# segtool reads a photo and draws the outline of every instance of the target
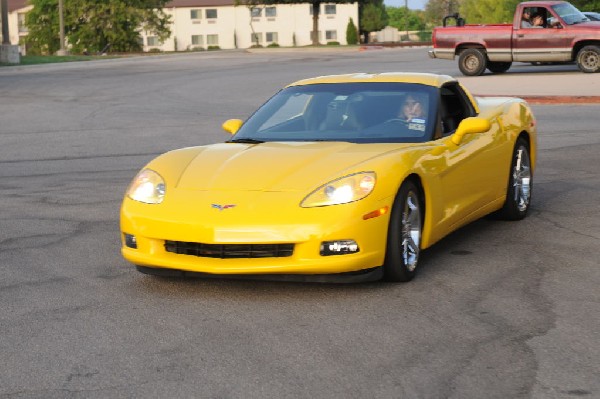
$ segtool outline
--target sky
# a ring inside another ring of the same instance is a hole
[[[408,8],[411,9],[418,9],[423,10],[428,0],[407,0],[408,2]],[[404,7],[405,5],[405,0],[384,0],[384,4],[387,6],[400,7]]]

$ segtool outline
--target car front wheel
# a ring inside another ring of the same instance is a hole
[[[390,220],[388,231],[387,246],[384,267],[384,278],[389,281],[404,282],[412,280],[415,274],[419,258],[422,232],[423,216],[423,204],[420,191],[412,181],[407,180],[402,185],[395,199]]]
[[[509,181],[507,189],[506,200],[504,206],[500,211],[499,216],[504,219],[509,220],[521,220],[526,216],[530,206],[533,178],[531,167],[529,144],[523,139],[519,138],[516,143],[512,158]]]

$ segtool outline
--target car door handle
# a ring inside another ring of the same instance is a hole
[[[524,37],[524,34],[517,34],[517,37],[520,38]]]

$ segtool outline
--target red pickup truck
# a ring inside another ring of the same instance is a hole
[[[580,70],[587,73],[600,72],[600,22],[590,20],[570,3],[563,1],[531,1],[521,3],[517,6],[512,24],[473,25],[464,24],[464,20],[454,15],[457,22],[456,26],[446,26],[446,17],[443,27],[436,27],[432,34],[433,50],[428,52],[431,58],[452,59],[458,56],[458,65],[461,72],[468,76],[477,76],[483,74],[486,69],[493,73],[503,73],[509,69],[513,61],[532,62],[576,62]]]

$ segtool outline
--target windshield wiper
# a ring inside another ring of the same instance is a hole
[[[226,141],[226,143],[233,143],[252,144],[260,144],[265,142],[260,140],[249,138],[237,138],[239,139],[234,139]]]

